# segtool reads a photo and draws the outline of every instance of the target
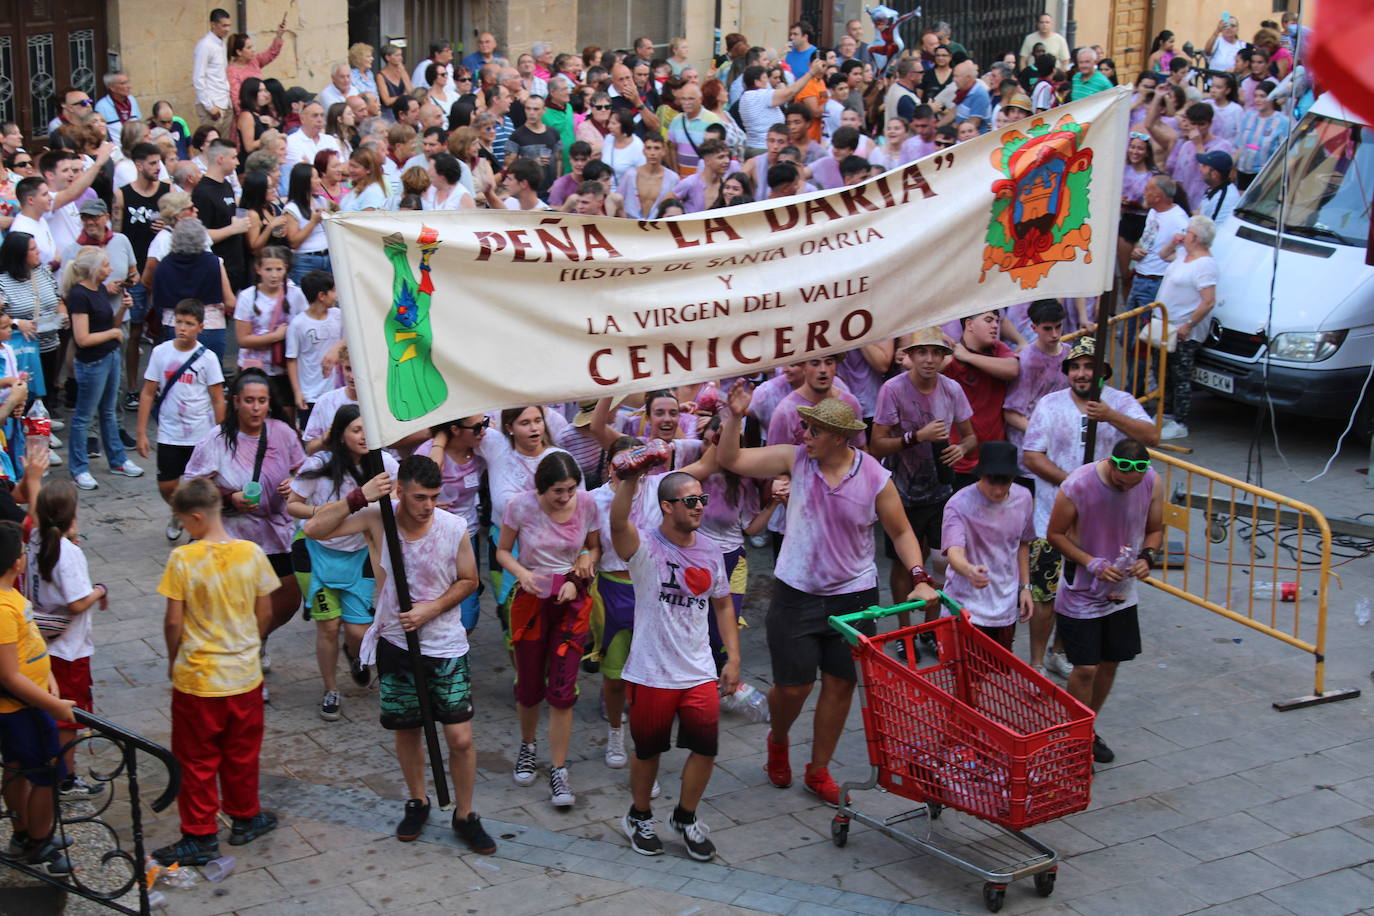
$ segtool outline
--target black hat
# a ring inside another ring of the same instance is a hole
[[[980,457],[974,472],[979,478],[989,476],[1015,478],[1021,474],[1018,464],[1016,446],[1006,441],[992,441],[979,444]]]

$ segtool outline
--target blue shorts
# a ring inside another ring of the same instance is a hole
[[[151,304],[150,291],[141,282],[127,288],[132,300],[132,306],[128,312],[127,318],[131,323],[140,324],[144,322]]]
[[[29,707],[10,713],[0,714],[0,758],[7,770],[15,771],[32,785],[40,787],[52,786],[58,778],[66,775],[56,722],[47,712]]]

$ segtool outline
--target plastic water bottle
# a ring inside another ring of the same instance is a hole
[[[1318,589],[1314,587],[1299,589],[1296,582],[1274,582],[1266,580],[1257,580],[1252,585],[1251,592],[1254,598],[1265,600],[1270,600],[1277,594],[1280,601],[1288,603],[1294,602],[1300,597],[1317,597]]]
[[[1133,545],[1126,544],[1121,547],[1112,565],[1116,569],[1129,579],[1130,569],[1135,565],[1138,551]],[[1124,590],[1120,592],[1115,592],[1108,595],[1109,600],[1116,602],[1124,601],[1127,594]]]
[[[1371,603],[1369,597],[1360,597],[1355,604],[1355,618],[1358,625],[1363,627],[1370,623],[1371,615]]]
[[[742,682],[733,694],[725,699],[722,704],[727,710],[740,713],[754,723],[761,723],[769,720],[769,713],[767,695],[746,682]]]
[[[23,418],[23,428],[26,439],[34,440],[41,438],[46,442],[50,440],[51,432],[51,417],[41,398],[35,400]]]

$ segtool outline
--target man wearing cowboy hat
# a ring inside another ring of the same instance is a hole
[[[792,781],[788,747],[790,729],[798,717],[820,671],[821,687],[814,718],[811,760],[806,766],[805,787],[830,805],[838,804],[839,788],[827,770],[849,710],[857,679],[847,643],[828,625],[828,616],[852,612],[878,603],[879,596],[873,534],[874,522],[880,522],[894,543],[900,561],[910,569],[916,585],[909,596],[933,602],[938,598],[923,567],[923,557],[888,469],[851,443],[866,427],[849,404],[832,397],[798,409],[803,423],[803,443],[741,449],[740,424],[752,397],[747,385],[737,384],[729,395],[727,416],[720,430],[719,459],[724,468],[746,477],[765,478],[791,474],[786,536],[774,568],[775,581],[766,625],[774,685],[769,695],[770,719],[767,772],[772,785],[785,789]]]
[[[1102,384],[1100,395],[1094,398],[1094,339],[1086,336],[1076,342],[1060,365],[1069,382],[1069,387],[1043,396],[1033,410],[1025,435],[1022,458],[1027,469],[1036,476],[1034,524],[1038,540],[1031,545],[1031,584],[1036,610],[1031,622],[1030,663],[1067,677],[1069,666],[1061,654],[1044,652],[1054,623],[1053,604],[1059,584],[1061,557],[1045,538],[1050,516],[1060,485],[1073,470],[1082,465],[1088,420],[1097,420],[1094,455],[1106,455],[1118,441],[1129,437],[1152,447],[1159,442],[1159,430],[1133,397],[1127,392]],[[1111,377],[1111,365],[1104,365],[1104,382]]]
[[[939,371],[951,351],[939,327],[928,327],[909,336],[900,343],[910,366],[907,372],[886,381],[878,393],[871,450],[875,458],[895,457],[889,464],[907,518],[924,556],[939,550],[943,508],[952,493],[953,465],[978,445],[971,423],[972,409],[961,385]],[[906,595],[912,587],[909,572],[902,563],[891,563],[890,582],[893,596]],[[886,548],[888,558],[897,560],[895,546],[888,538]],[[938,617],[939,607],[927,607],[926,620]],[[954,429],[960,434],[957,445],[948,444]]]
[[[978,482],[955,493],[944,507],[942,538],[949,567],[943,591],[967,610],[974,624],[1009,650],[1013,647],[1016,624],[1030,620],[1033,608],[1029,582],[1029,543],[1034,540],[1033,499],[1029,490],[1012,484],[1019,471],[1016,448],[1010,442],[983,442],[976,471]]]

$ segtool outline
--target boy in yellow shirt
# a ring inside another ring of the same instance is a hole
[[[161,864],[202,865],[220,856],[216,816],[221,807],[233,820],[229,845],[242,845],[276,828],[277,815],[261,809],[258,795],[259,757],[263,733],[262,671],[259,658],[261,641],[271,624],[270,594],[281,584],[260,545],[231,538],[220,521],[221,495],[209,479],[184,480],[172,494],[171,509],[193,541],[172,551],[158,589],[167,600],[164,628],[172,683],[172,750],[184,773],[178,803],[183,838],[152,853]]]
[[[32,606],[15,587],[27,565],[21,526],[11,521],[0,521],[0,622],[0,754],[5,770],[4,799],[15,818],[13,835],[4,857],[21,858],[53,875],[71,874],[72,866],[63,850],[66,844],[53,838],[54,784],[63,773],[56,720],[74,723],[73,701],[61,699],[51,669],[47,647],[33,619]]]

